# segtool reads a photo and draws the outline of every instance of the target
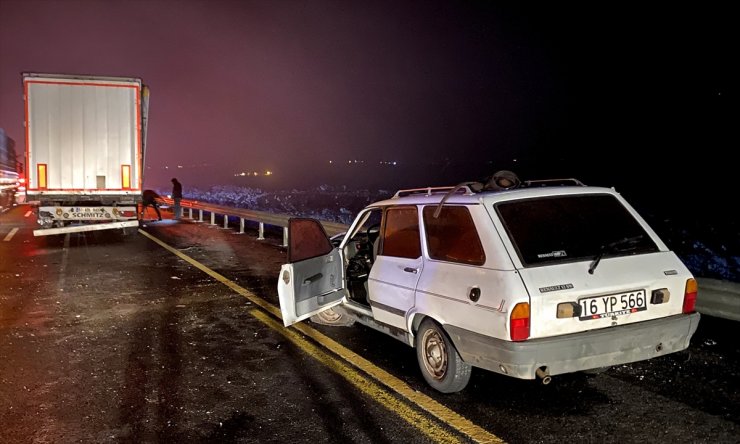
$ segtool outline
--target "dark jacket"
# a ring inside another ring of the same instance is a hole
[[[182,186],[180,182],[175,179],[173,179],[173,184],[172,197],[175,198],[182,198]]]
[[[143,191],[142,196],[142,202],[145,204],[152,204],[156,203],[155,199],[160,197],[155,191],[148,189]]]

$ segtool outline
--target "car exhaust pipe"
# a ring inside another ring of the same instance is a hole
[[[548,385],[551,381],[552,379],[547,368],[548,367],[541,367],[537,369],[536,370],[536,375],[541,381],[543,385]]]

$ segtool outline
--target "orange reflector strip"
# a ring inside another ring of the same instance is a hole
[[[38,184],[38,188],[41,189],[46,189],[48,185],[47,184],[47,165],[45,164],[37,164]]]
[[[121,166],[122,176],[122,189],[130,189],[131,187],[131,166],[129,165],[123,165]]]

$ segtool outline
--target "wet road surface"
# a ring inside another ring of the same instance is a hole
[[[134,230],[125,235],[117,231],[84,233],[46,238],[33,238],[34,216],[24,217],[29,208],[20,207],[0,216],[0,442],[396,442],[473,441],[427,414],[425,421],[446,433],[430,436],[399,413],[396,404],[364,392],[256,316],[256,305]],[[455,395],[440,395],[427,387],[419,371],[413,349],[393,339],[363,327],[313,327],[439,403],[508,442],[738,442],[740,434],[740,395],[736,381],[740,372],[740,352],[735,334],[738,323],[704,317],[688,351],[641,363],[617,367],[595,376],[578,374],[555,377],[549,387],[476,370],[467,389]],[[276,276],[285,255],[278,233],[264,241],[209,225],[169,220],[146,224],[142,229],[276,306]]]

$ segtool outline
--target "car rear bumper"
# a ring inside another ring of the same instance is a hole
[[[555,375],[638,361],[668,354],[686,349],[698,325],[700,317],[699,312],[637,323],[548,338],[533,339],[521,342],[512,342],[493,338],[450,325],[444,326],[464,361],[477,367],[523,379],[534,379],[537,368],[546,367],[549,375]]]

